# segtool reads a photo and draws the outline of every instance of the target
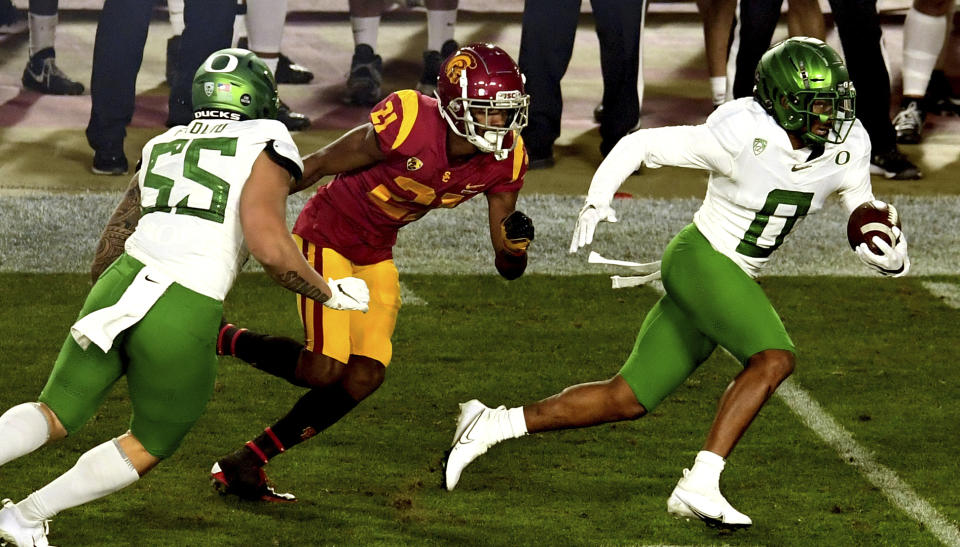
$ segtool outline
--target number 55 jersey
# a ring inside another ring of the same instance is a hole
[[[354,263],[361,265],[371,264],[392,258],[392,250],[400,228],[438,207],[452,208],[481,193],[516,192],[522,187],[527,158],[520,139],[505,160],[497,161],[492,154],[478,152],[463,159],[452,159],[447,156],[448,127],[439,112],[436,100],[412,90],[404,90],[391,94],[369,113],[380,147],[387,158],[366,167],[339,174],[329,183],[320,187],[304,208],[293,229],[294,234],[321,247],[332,248]]]
[[[276,120],[224,121],[198,118],[185,126],[175,127],[152,139],[144,146],[138,175],[141,197],[141,217],[134,233],[126,240],[125,250],[129,255],[161,272],[188,289],[222,301],[229,290],[249,253],[244,243],[239,211],[239,200],[256,158],[265,150],[271,158],[297,178],[301,176],[303,165],[297,148],[285,126]]]

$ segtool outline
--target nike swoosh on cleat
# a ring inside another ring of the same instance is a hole
[[[811,167],[811,165],[795,165],[791,167],[791,172],[796,172]]]
[[[700,510],[694,506],[689,502],[679,495],[675,493],[676,497],[683,503],[696,515],[700,518],[704,520],[714,520],[722,522],[723,516],[722,512],[716,515],[711,515]]]
[[[475,439],[470,438],[470,434],[482,415],[482,411],[477,414],[465,430],[463,435],[458,440],[458,444],[468,444],[473,443]]]

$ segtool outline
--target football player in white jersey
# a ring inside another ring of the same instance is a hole
[[[364,281],[349,277],[327,283],[305,260],[286,229],[286,198],[304,169],[299,153],[286,128],[275,119],[279,106],[273,74],[255,54],[238,48],[216,51],[196,73],[193,83],[194,120],[188,125],[175,127],[145,144],[140,169],[100,240],[93,269],[95,283],[37,401],[14,406],[0,417],[0,465],[77,431],[95,412],[117,379],[126,375],[133,409],[129,431],[84,453],[70,470],[17,504],[5,499],[0,514],[0,541],[17,546],[48,546],[47,521],[60,511],[108,495],[136,481],[174,451],[202,413],[212,393],[216,372],[215,342],[223,310],[222,302],[243,263],[251,253],[278,284],[334,308],[366,311],[369,295]]]
[[[755,95],[721,105],[702,126],[648,128],[624,137],[597,169],[576,225],[570,252],[590,244],[599,221],[617,221],[611,202],[617,187],[642,164],[683,166],[711,171],[706,196],[694,219],[666,247],[661,266],[665,294],[643,320],[633,351],[619,372],[609,380],[572,386],[547,399],[521,407],[492,409],[475,400],[462,404],[453,444],[445,462],[445,487],[453,490],[465,466],[495,443],[527,433],[586,426],[642,417],[675,389],[719,346],[723,346],[745,366],[722,395],[712,426],[692,468],[685,471],[668,500],[667,511],[678,516],[701,519],[711,525],[732,528],[750,526],[752,519],[732,507],[719,491],[719,477],[727,457],[768,398],[795,368],[794,346],[774,308],[754,279],[800,218],[821,209],[828,195],[838,192],[848,211],[873,198],[869,175],[870,144],[866,132],[855,116],[855,94],[840,56],[823,42],[810,38],[790,38],[766,51],[757,69]],[[883,275],[903,276],[909,269],[906,238],[896,229],[897,240],[893,247],[875,239],[882,254],[873,254],[862,244],[856,254]]]

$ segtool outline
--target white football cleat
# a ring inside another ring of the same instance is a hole
[[[447,451],[444,463],[444,482],[447,490],[452,491],[457,484],[464,468],[475,459],[486,452],[489,448],[501,440],[496,435],[496,427],[490,427],[491,417],[493,410],[475,399],[464,403],[460,404],[460,413],[454,438],[451,449]]]
[[[698,519],[704,521],[709,527],[731,529],[744,528],[752,525],[752,520],[746,515],[733,508],[722,495],[718,489],[700,487],[687,480],[688,469],[683,469],[684,478],[680,479],[667,501],[668,512],[673,515],[689,519]]]
[[[35,524],[27,521],[13,502],[9,498],[2,500],[3,508],[0,512],[0,545],[7,545],[15,547],[51,547],[47,538],[49,530],[48,521],[43,521]]]

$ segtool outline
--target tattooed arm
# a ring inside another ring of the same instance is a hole
[[[286,199],[293,182],[288,172],[272,161],[264,151],[254,163],[249,179],[243,188],[240,200],[240,219],[248,249],[274,281],[287,289],[322,303],[331,298],[331,289],[324,280],[305,259],[289,234],[286,224]]]
[[[124,244],[126,240],[133,232],[136,227],[140,217],[140,194],[138,174],[135,172],[120,202],[108,222],[100,237],[91,268],[91,279],[95,283],[104,270],[118,257],[124,252]]]

